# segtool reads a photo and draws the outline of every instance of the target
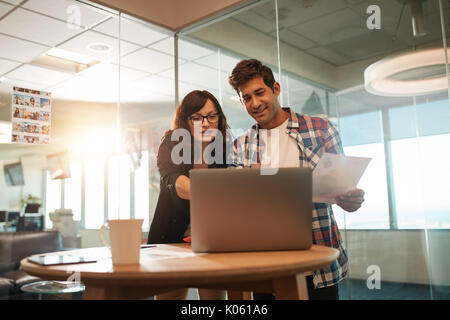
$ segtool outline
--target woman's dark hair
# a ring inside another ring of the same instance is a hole
[[[213,103],[219,116],[218,130],[220,130],[224,139],[226,136],[226,131],[229,127],[225,116],[219,103],[215,97],[209,92],[205,90],[194,90],[187,94],[183,99],[176,109],[175,116],[173,122],[172,127],[170,131],[166,132],[166,134],[170,132],[175,129],[182,128],[189,130],[188,119],[189,116],[201,110],[206,103],[208,99]]]

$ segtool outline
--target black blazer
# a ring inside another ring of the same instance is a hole
[[[189,200],[182,199],[176,194],[175,183],[180,174],[189,177],[189,170],[193,169],[193,164],[174,164],[171,159],[171,153],[173,148],[181,142],[175,141],[171,141],[171,133],[168,133],[163,139],[160,145],[157,157],[157,164],[160,174],[160,192],[153,219],[148,236],[148,244],[159,243],[178,243],[183,242],[184,234],[190,222],[190,209]],[[208,168],[226,168],[225,151],[224,154],[222,164],[213,164],[208,166]],[[193,163],[193,148],[191,148],[191,163]]]

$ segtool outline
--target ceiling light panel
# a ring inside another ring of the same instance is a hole
[[[6,73],[11,70],[20,65],[20,63],[8,61],[9,60],[0,59],[0,76]]]
[[[382,31],[376,32],[371,32],[367,34],[356,36],[350,39],[346,39],[326,46],[333,51],[355,61],[381,55],[387,52],[406,48],[406,45],[402,41],[398,40],[392,43],[390,35]]]
[[[180,80],[179,87],[180,100],[186,96],[186,95],[192,91],[196,90],[200,90],[199,89],[198,85],[190,83],[186,83],[181,81]],[[219,93],[217,89],[210,88],[206,88],[206,90],[207,90],[216,97],[219,97]]]
[[[44,54],[46,55],[74,62],[88,65],[94,62],[92,58],[69,51],[64,50],[60,48],[53,48],[49,50]]]
[[[121,123],[132,123],[134,125],[141,123],[147,123],[149,124],[153,122],[158,125],[162,123],[169,123],[172,121],[172,117],[167,114],[167,106],[173,107],[174,100],[174,96],[163,95],[153,91],[146,90],[142,91],[128,90],[126,87],[121,93],[121,101],[124,103],[143,103],[135,108],[132,106],[125,106],[127,112],[121,113]],[[151,112],[152,117],[143,117],[142,114],[148,113]]]
[[[21,62],[27,62],[38,56],[49,49],[49,47],[44,46],[36,44],[26,41],[3,35],[0,34],[0,58],[5,58]]]
[[[145,78],[138,81],[133,82],[128,85],[125,84],[125,91],[134,91],[136,92],[141,91],[151,91],[160,94],[168,96],[174,96],[174,80],[158,76],[150,76]]]
[[[151,27],[142,25],[142,24],[135,22],[122,18],[120,28],[120,38],[142,46],[146,46],[156,42],[167,37],[169,35],[151,29]],[[106,34],[113,37],[118,38],[119,32],[119,21],[117,17],[113,17],[113,18],[97,26],[93,29]]]
[[[83,76],[77,76],[51,87],[48,89],[52,94],[53,99],[71,100],[82,101],[105,102],[112,102],[117,101],[118,96],[117,91],[110,87],[101,83],[96,84],[91,81],[87,81]]]
[[[327,62],[337,66],[349,63],[352,61],[350,59],[340,54],[333,50],[331,50],[326,47],[319,46],[321,47],[312,48],[307,50],[306,52]]]
[[[206,48],[184,40],[180,39],[178,43],[178,52],[180,57],[187,60],[194,60],[214,53],[214,51]],[[166,53],[173,56],[174,54],[174,38],[172,37],[161,41],[151,46],[150,48]]]
[[[140,70],[152,73],[157,73],[170,68],[174,68],[174,59],[172,56],[149,49],[143,48],[121,59],[121,65]],[[180,61],[184,63],[184,60]]]
[[[20,80],[38,83],[45,85],[53,85],[57,83],[65,80],[73,76],[67,73],[51,70],[48,69],[30,65],[24,65],[9,73],[7,77],[12,79],[22,81]]]
[[[17,5],[21,3],[23,0],[1,0],[8,3],[9,3],[13,5]]]
[[[92,7],[83,4],[75,1],[65,0],[28,0],[22,7],[36,11],[64,21],[69,21],[76,25],[78,24],[73,18],[77,11],[73,11],[73,7],[78,8],[80,15],[79,25],[85,27],[89,27],[108,17],[108,15],[101,13]]]
[[[288,29],[284,29],[279,31],[280,40],[284,41],[284,42],[288,43],[297,48],[303,50],[309,49],[317,46],[318,45],[314,42]],[[272,37],[276,37],[276,32],[271,33]]]
[[[5,34],[51,46],[54,46],[66,40],[80,32],[80,30],[74,30],[67,27],[66,23],[35,13],[19,8],[0,21],[0,30]]]
[[[14,6],[4,3],[0,2],[0,17],[7,13],[7,12],[13,8],[14,8]]]
[[[359,35],[367,33],[370,31],[366,26],[366,21],[350,9],[344,9],[313,20],[305,23],[290,27],[291,30],[312,40],[321,45],[325,45],[331,43],[352,38]]]
[[[264,17],[258,14],[251,10],[249,10],[236,15],[231,18],[242,23],[253,27],[265,33],[269,33],[274,31],[276,28],[275,23],[275,19],[271,20],[271,18],[269,17]]]
[[[87,79],[93,83],[109,83],[111,88],[117,88],[118,84],[119,70],[118,65],[114,65],[110,63],[101,63],[81,73],[81,76],[86,79]],[[120,69],[120,76],[121,86],[126,84],[145,77],[149,74],[146,73],[130,69],[122,66]]]
[[[221,55],[220,53],[220,67],[221,71],[227,73],[231,74],[231,72],[240,60],[230,56],[222,53]],[[216,69],[218,69],[219,60],[219,56],[217,53],[195,60],[195,62]]]
[[[278,10],[282,12],[286,8],[287,14],[279,20],[280,27],[288,27],[296,25],[300,22],[304,22],[315,19],[347,7],[347,3],[343,0],[335,0],[323,2],[324,1],[317,1],[312,7],[304,7],[301,1],[295,0],[284,0],[278,2],[279,6]],[[269,2],[267,6],[263,6],[259,5],[252,9],[255,12],[264,17],[271,17],[275,24],[274,8],[273,4]]]
[[[199,87],[203,87],[217,90],[219,83],[219,78],[218,71],[213,69],[208,68],[195,63],[187,63],[179,66],[179,77],[180,81],[191,84],[196,85]],[[169,78],[173,76],[173,70],[169,70],[161,74],[162,75]]]
[[[118,56],[118,40],[94,31],[90,30],[83,33],[60,46],[59,48],[95,58],[102,61],[115,61]],[[101,53],[96,53],[88,49],[88,45],[92,44],[94,43],[104,43],[111,46],[112,48],[111,52]],[[139,47],[130,43],[121,40],[121,55],[125,55],[139,48]]]

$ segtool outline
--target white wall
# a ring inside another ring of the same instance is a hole
[[[367,279],[370,274],[367,273],[367,268],[372,265],[380,266],[381,279],[385,281],[428,284],[430,277],[429,273],[431,270],[431,278],[434,285],[450,285],[450,257],[449,253],[450,241],[450,230],[428,230],[427,236],[423,230],[399,230],[395,231],[383,230],[373,230],[367,231],[349,230],[340,232],[345,242],[346,238],[350,265],[350,277],[356,279]],[[428,243],[429,250],[425,250]],[[427,266],[431,266],[430,271]]]

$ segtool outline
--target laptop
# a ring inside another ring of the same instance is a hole
[[[193,252],[201,253],[279,250],[290,250],[309,249],[312,244],[312,170],[308,168],[280,168],[275,175],[262,175],[260,169],[256,168],[230,169],[191,169],[190,174],[190,199],[191,243]]]

